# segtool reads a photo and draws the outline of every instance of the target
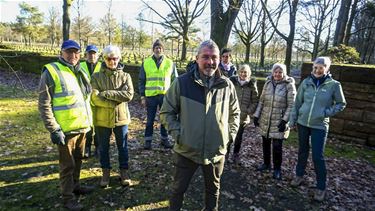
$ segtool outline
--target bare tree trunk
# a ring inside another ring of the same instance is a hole
[[[350,44],[349,43],[349,42],[351,35],[351,30],[355,16],[357,12],[357,5],[359,0],[354,0],[353,4],[352,5],[351,12],[347,25],[346,24],[346,29],[344,38],[343,43],[346,45]]]
[[[186,34],[186,38],[185,36],[182,40],[182,46],[181,57],[181,61],[185,61],[186,60],[187,50],[187,45],[188,39]]]
[[[249,43],[245,45],[246,49],[245,53],[246,51],[245,56],[245,63],[249,63],[250,54],[250,50],[251,44]]]
[[[64,41],[69,39],[70,27],[71,20],[70,19],[70,8],[73,1],[74,0],[64,0],[63,3],[63,22],[62,26],[63,34],[63,39]]]
[[[260,45],[261,43],[260,50],[260,67],[264,68],[265,52],[266,44],[265,40],[266,28],[265,24],[266,18],[266,13],[262,9],[263,16],[261,24],[261,36]],[[265,4],[267,4],[267,1],[265,1]]]
[[[230,36],[232,27],[237,16],[242,5],[244,0],[229,1],[228,9],[224,13],[224,7],[223,0],[211,0],[211,31],[210,38],[216,42],[220,49],[226,47]]]
[[[336,46],[343,43],[344,38],[346,29],[346,25],[347,25],[350,8],[351,0],[342,0],[341,3],[339,14],[337,20],[336,28],[334,38],[333,45]]]

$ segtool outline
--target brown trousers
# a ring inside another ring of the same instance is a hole
[[[205,165],[199,164],[194,162],[189,159],[182,156],[176,153],[176,160],[175,162],[176,170],[174,178],[174,183],[172,191],[172,195],[170,199],[170,206],[169,210],[181,210],[183,203],[183,197],[185,193],[194,174],[198,167],[201,167],[203,172],[205,187],[205,206],[203,210],[217,211],[218,207],[220,187],[220,178],[222,174],[224,166],[224,156],[219,162],[211,164]]]
[[[73,190],[79,188],[79,182],[80,172],[84,150],[86,138],[84,132],[79,134],[66,135],[65,139],[66,145],[58,145],[59,157],[59,165],[60,171],[59,169],[60,179],[60,186],[63,200],[65,203],[74,198]]]

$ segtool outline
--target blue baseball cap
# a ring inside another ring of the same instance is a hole
[[[71,48],[79,50],[81,49],[79,44],[76,41],[72,40],[67,40],[63,42],[61,46],[61,48],[62,50],[71,49]]]
[[[85,52],[88,52],[93,51],[97,53],[98,52],[98,48],[94,45],[88,45],[86,48]]]

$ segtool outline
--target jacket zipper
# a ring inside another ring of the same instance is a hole
[[[277,83],[274,87],[272,83],[273,89],[273,94],[271,104],[271,109],[269,117],[267,132],[267,140],[269,137],[270,128],[271,124],[271,121],[273,109],[273,105],[275,93],[277,85]]]
[[[331,81],[326,82],[326,81],[318,87],[316,87],[316,86],[313,82],[313,84],[315,91],[311,107],[310,108],[309,116],[308,117],[307,126],[310,127],[310,122],[313,108],[315,104],[316,96],[316,95],[319,90],[319,88],[326,84],[330,83]]]

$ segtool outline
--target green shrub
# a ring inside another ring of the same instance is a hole
[[[360,58],[359,54],[355,48],[341,44],[339,46],[335,46],[328,49],[327,52],[324,53],[324,55],[330,56],[334,64],[335,63],[352,64],[356,64],[360,62]]]

